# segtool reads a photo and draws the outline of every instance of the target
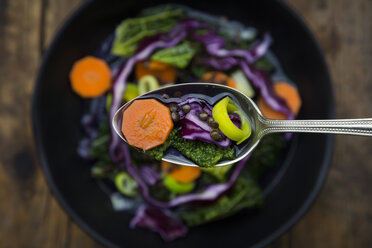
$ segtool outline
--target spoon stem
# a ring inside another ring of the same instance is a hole
[[[285,132],[319,133],[340,134],[356,135],[365,136],[372,136],[372,118],[356,119],[346,119],[324,120],[278,120],[268,119],[264,117],[260,116],[259,120],[261,124],[261,127],[258,134],[259,137],[263,137],[265,135],[270,133]]]

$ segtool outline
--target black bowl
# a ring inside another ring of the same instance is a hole
[[[158,247],[165,245],[158,235],[146,230],[131,230],[128,224],[133,214],[125,212],[115,212],[112,208],[108,197],[90,177],[90,169],[76,153],[76,148],[82,133],[79,123],[82,114],[84,101],[71,91],[68,75],[74,61],[93,52],[122,19],[136,15],[142,8],[156,5],[154,1],[139,0],[135,1],[97,1],[84,3],[65,23],[59,31],[45,55],[38,76],[33,101],[33,127],[43,170],[52,192],[66,211],[86,232],[105,245],[111,247],[123,246]],[[261,247],[268,244],[287,230],[306,212],[318,194],[325,179],[330,161],[333,142],[332,136],[309,134],[295,135],[282,162],[262,185],[265,197],[265,206],[259,211],[244,211],[230,218],[191,229],[187,237],[166,245],[170,247],[188,247],[225,246],[235,247],[239,245]],[[213,1],[173,1],[200,10],[238,20],[247,25],[252,25],[262,31],[270,31],[275,41],[272,49],[279,59],[287,75],[298,84],[303,103],[299,118],[333,118],[333,99],[330,79],[324,58],[316,40],[300,18],[284,3],[277,1],[230,1],[223,3],[217,3]]]

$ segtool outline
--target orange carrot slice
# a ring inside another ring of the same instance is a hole
[[[143,76],[150,75],[154,76],[159,79],[159,81],[166,83],[173,83],[175,80],[176,76],[176,72],[175,68],[171,65],[158,61],[142,61],[144,62],[140,62],[136,63],[135,70],[136,78],[138,82]]]
[[[70,79],[73,90],[79,95],[84,98],[90,98],[97,97],[103,94],[110,89],[111,85],[111,72],[109,67],[105,61],[101,59],[91,56],[87,56],[75,62],[70,73]]]
[[[221,72],[208,72],[204,74],[201,80],[204,82],[213,83],[219,84],[226,85],[233,88],[237,88],[237,84],[232,78],[225,74]]]
[[[168,137],[173,127],[173,123],[169,108],[153,99],[144,99],[140,100],[136,100],[123,112],[122,132],[130,145],[140,148],[144,150],[148,150],[164,143]]]
[[[294,115],[297,115],[302,104],[302,102],[298,92],[296,88],[290,84],[286,82],[278,82],[274,84],[274,90],[277,95],[284,99],[290,109]],[[258,100],[258,106],[264,116],[268,118],[275,119],[286,119],[286,115],[282,113],[276,111],[270,108],[263,99],[261,96]]]
[[[172,177],[175,180],[180,183],[188,183],[193,181],[197,179],[201,174],[201,170],[199,167],[195,167],[187,166],[177,165],[164,161],[162,161],[162,170]]]

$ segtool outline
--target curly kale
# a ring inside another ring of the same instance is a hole
[[[214,220],[220,219],[232,215],[240,210],[244,208],[251,207],[258,207],[262,205],[263,201],[261,191],[259,187],[255,181],[240,176],[231,191],[227,195],[222,197],[215,204],[199,207],[198,208],[192,207],[179,212],[179,217],[189,226],[194,226],[198,225]]]
[[[186,157],[190,159],[200,166],[203,167],[211,167],[221,160],[230,160],[235,158],[234,149],[229,147],[225,148],[212,144],[196,140],[187,140],[181,137],[180,133],[177,129],[173,129],[170,134],[167,140],[164,144],[147,151],[146,150],[146,154],[154,157],[160,161],[164,155],[164,153],[171,145],[175,148]]]

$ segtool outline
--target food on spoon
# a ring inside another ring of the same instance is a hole
[[[164,143],[168,137],[173,127],[173,123],[171,119],[170,112],[168,108],[154,99],[145,99],[141,100],[136,100],[123,112],[122,132],[130,145],[143,149],[145,151],[160,145]]]
[[[222,160],[230,160],[235,158],[234,147],[233,140],[238,146],[250,136],[251,130],[250,124],[242,109],[228,96],[217,100],[206,95],[198,95],[200,98],[193,97],[193,93],[179,98],[162,99],[158,94],[151,99],[137,99],[124,110],[122,117],[122,132],[129,144],[145,151],[150,150],[147,154],[152,155],[157,159],[161,159],[170,147],[174,147],[186,157],[202,167],[210,167]],[[157,146],[164,145],[152,152],[150,149],[159,147]],[[170,131],[173,126],[175,130],[172,136]],[[216,101],[215,105],[208,103],[213,100]],[[231,118],[236,119],[234,123]],[[170,125],[170,120],[174,122]],[[164,144],[167,139],[167,144]]]
[[[213,117],[218,124],[221,131],[225,135],[232,140],[237,142],[239,144],[246,140],[251,134],[251,127],[249,122],[242,109],[234,102],[228,97],[225,98],[218,102],[213,108]],[[228,114],[236,114],[240,117],[241,127],[238,127],[234,124]]]

